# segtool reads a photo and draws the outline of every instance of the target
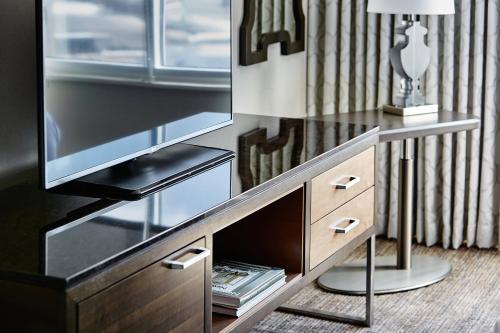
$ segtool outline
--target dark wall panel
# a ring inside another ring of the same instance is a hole
[[[36,84],[35,5],[34,0],[1,0],[0,5],[0,189],[24,179],[36,177],[37,149]]]

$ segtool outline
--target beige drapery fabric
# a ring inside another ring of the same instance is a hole
[[[481,116],[482,129],[471,132],[418,139],[416,231],[417,241],[430,246],[439,243],[445,247],[476,246],[483,248],[497,247],[499,243],[500,157],[500,145],[498,107],[500,96],[498,81],[500,68],[500,31],[499,26],[500,0],[481,1],[457,0],[455,16],[422,17],[423,25],[429,29],[427,41],[432,50],[432,63],[421,83],[428,102],[437,103],[444,109]],[[309,0],[308,51],[308,115],[328,114],[373,109],[390,102],[398,89],[399,79],[391,68],[388,51],[398,41],[394,31],[401,17],[366,13],[367,0]],[[379,167],[379,181],[378,232],[392,237],[396,237],[397,225],[399,144],[381,144]]]

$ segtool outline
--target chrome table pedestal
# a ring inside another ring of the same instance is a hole
[[[450,274],[452,269],[449,263],[437,257],[419,256],[412,257],[413,214],[414,188],[414,139],[408,139],[401,140],[400,178],[399,190],[398,223],[398,251],[396,256],[379,257],[375,259],[375,277],[374,290],[375,294],[384,294],[405,291],[424,287],[442,280]],[[349,263],[345,265],[334,267],[318,279],[318,283],[321,288],[337,293],[362,295],[366,292],[364,286],[366,262],[363,260]]]

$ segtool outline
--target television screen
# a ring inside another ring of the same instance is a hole
[[[230,0],[42,0],[39,10],[40,75],[41,163],[43,187],[49,188],[116,164],[221,127],[232,123],[231,102],[231,11]]]

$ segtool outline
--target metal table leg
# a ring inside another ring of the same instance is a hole
[[[364,284],[365,290],[367,290],[365,307],[366,306],[364,318],[360,317],[315,309],[307,307],[285,304],[278,308],[279,311],[305,316],[326,320],[341,322],[360,326],[369,327],[373,324],[373,312],[374,282],[374,272],[375,236],[371,236],[367,241],[367,258],[366,263],[363,268],[365,277]]]
[[[399,199],[398,244],[397,256],[375,257],[375,294],[384,294],[405,291],[424,287],[440,281],[447,277],[452,271],[451,265],[443,259],[429,256],[412,256],[411,252],[413,231],[414,173],[414,139],[404,139],[401,143]],[[343,265],[334,267],[319,278],[318,283],[323,289],[337,293],[353,295],[361,295],[367,293],[363,283],[365,272],[365,261],[355,261]]]

